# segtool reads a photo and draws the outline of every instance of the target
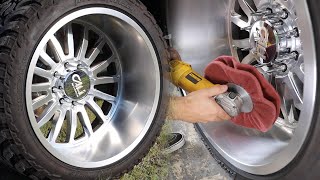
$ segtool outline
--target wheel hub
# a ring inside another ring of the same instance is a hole
[[[82,99],[88,95],[90,88],[91,83],[88,74],[81,70],[75,70],[77,71],[70,72],[65,78],[63,83],[65,95],[69,98],[74,100],[78,100]]]
[[[251,29],[250,35],[250,39],[249,40],[251,45],[256,53],[258,59],[261,64],[264,64],[272,62],[276,58],[277,54],[277,50],[278,38],[277,33],[274,29],[272,25],[269,21],[259,21],[255,22]]]

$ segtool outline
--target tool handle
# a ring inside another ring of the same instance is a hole
[[[171,73],[171,82],[175,85],[190,93],[201,89],[209,88],[214,86],[216,85],[212,83],[196,72],[192,69],[191,65],[188,64],[179,60],[172,60],[174,61],[170,61]]]
[[[179,60],[174,60],[170,62],[171,72],[171,80],[173,84],[177,86],[190,93],[201,89],[209,88],[214,86],[216,85],[212,83],[199,74],[194,71],[190,65]],[[242,104],[242,101],[240,97],[236,93],[232,92],[226,92],[226,93],[218,95],[219,96],[214,97],[215,101],[225,110],[227,114],[233,117],[237,116],[240,112],[240,108]]]

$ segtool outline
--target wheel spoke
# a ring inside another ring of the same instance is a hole
[[[65,119],[66,114],[66,110],[60,110],[59,116],[58,114],[55,114],[53,120],[53,125],[52,130],[51,130],[48,138],[49,142],[55,143],[57,139],[57,138],[60,133],[63,123]]]
[[[93,133],[92,125],[91,124],[90,120],[88,116],[88,114],[85,108],[84,107],[83,105],[80,109],[79,114],[80,112],[80,116],[79,118],[82,124],[84,130],[86,134],[90,137]]]
[[[249,4],[246,0],[238,0],[240,6],[246,15],[247,15],[247,16],[249,20],[252,16],[250,15],[255,12],[254,10]]]
[[[49,104],[41,115],[37,120],[39,127],[41,127],[47,123],[51,119],[58,109],[59,108],[58,103],[59,102],[54,102],[50,104]]]
[[[40,55],[40,60],[45,64],[51,67],[52,70],[56,65],[56,61],[55,63],[54,60],[43,50]]]
[[[255,60],[255,55],[253,53],[249,52],[249,54],[245,57],[243,59],[241,62],[241,63],[246,64],[252,64],[256,59]]]
[[[250,26],[250,23],[249,22],[245,22],[245,21],[241,19],[241,15],[240,15],[235,12],[233,12],[231,16],[231,21],[236,25],[242,29],[246,28],[246,27]]]
[[[83,33],[83,37],[80,48],[77,55],[77,59],[79,60],[84,59],[88,48],[88,33],[89,33],[87,28],[85,26]]]
[[[77,126],[77,115],[75,110],[71,109],[68,113],[66,117],[67,119],[67,130],[68,128],[66,139],[67,142],[73,142],[75,138]]]
[[[97,75],[97,74],[105,70],[110,64],[110,63],[115,61],[116,57],[117,56],[111,56],[109,59],[102,62],[98,64],[93,67],[92,68],[93,73],[96,77]]]
[[[68,58],[73,58],[74,56],[74,39],[72,27],[72,24],[71,23],[67,25],[67,36],[68,52]]]
[[[88,106],[89,106],[91,111],[103,121],[107,120],[106,119],[106,117],[101,108],[94,100],[92,97],[88,102]]]
[[[303,83],[298,81],[295,76],[291,73],[289,73],[287,77],[284,81],[287,87],[292,99],[293,99],[295,107],[296,107],[301,110],[302,110],[303,100]]]
[[[119,78],[117,77],[99,77],[94,81],[94,85],[109,84],[115,83],[119,81]]]
[[[247,50],[250,49],[251,46],[250,45],[249,38],[245,38],[247,39],[235,40],[233,40],[233,45],[243,50]]]
[[[304,61],[302,56],[300,56],[298,62],[292,70],[293,74],[294,72],[300,80],[300,81],[304,82]]]
[[[32,84],[32,92],[48,92],[49,88],[50,90],[51,85],[48,81],[47,83],[40,83]]]
[[[51,100],[52,102],[52,96],[50,92],[48,95],[41,96],[34,99],[32,103],[33,109],[34,110],[35,110],[44,105],[50,102]]]
[[[257,8],[257,9],[261,7],[263,4],[268,3],[271,1],[269,0],[253,0],[254,3]]]
[[[47,79],[51,79],[53,75],[51,71],[45,70],[41,68],[37,67],[35,67],[34,74],[38,75],[39,76],[43,77]]]
[[[291,99],[293,102],[295,107],[301,110],[302,110],[303,100],[303,83],[298,80],[290,71],[289,74],[287,76],[279,78],[276,78],[276,84],[279,94],[283,99],[283,100],[287,101]]]
[[[90,66],[100,53],[106,42],[105,40],[100,40],[97,46],[94,48],[87,61],[87,65]]]
[[[293,122],[298,120],[299,116],[297,112],[295,107],[292,105],[290,106],[290,110],[288,116],[289,117],[287,117],[290,123],[294,123]]]
[[[95,89],[92,91],[92,94],[93,96],[98,98],[102,100],[108,101],[110,103],[114,103],[115,101],[115,97],[111,95],[105,93]]]
[[[51,48],[56,59],[60,62],[64,61],[66,59],[64,51],[60,43],[57,38],[53,35],[50,39],[48,44]]]

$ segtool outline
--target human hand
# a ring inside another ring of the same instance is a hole
[[[185,97],[176,97],[172,98],[169,111],[172,119],[176,120],[180,120],[192,123],[203,123],[230,120],[231,118],[216,102],[213,97],[214,96],[221,94],[227,91],[228,87],[225,85],[216,85],[214,87],[193,92],[189,94]]]

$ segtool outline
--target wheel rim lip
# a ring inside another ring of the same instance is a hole
[[[31,86],[33,77],[33,73],[28,73],[27,77],[26,86],[26,103],[27,111],[30,121],[32,127],[37,137],[45,148],[54,156],[60,160],[70,165],[83,168],[96,168],[113,164],[126,156],[132,152],[141,142],[150,128],[152,124],[157,113],[158,107],[160,100],[161,85],[160,68],[157,55],[153,45],[151,41],[145,31],[140,27],[138,23],[125,14],[120,12],[113,9],[100,7],[92,7],[75,11],[69,14],[62,18],[51,27],[42,38],[39,44],[37,44],[37,48],[33,54],[29,68],[27,72],[33,72],[37,62],[37,58],[40,56],[41,48],[49,41],[50,37],[48,34],[53,34],[65,25],[70,22],[78,18],[89,15],[98,15],[96,14],[111,16],[118,18],[129,24],[136,30],[143,39],[147,46],[153,60],[154,67],[156,79],[155,86],[156,84],[155,92],[155,96],[153,102],[153,106],[144,127],[136,139],[128,147],[118,154],[112,157],[102,161],[94,162],[85,162],[74,160],[69,159],[67,155],[57,152],[44,137],[33,115],[33,111],[32,107],[27,102],[32,102],[31,95]]]
[[[203,124],[199,124],[200,128],[213,146],[223,157],[235,167],[248,173],[256,175],[268,175],[277,172],[285,167],[294,160],[300,151],[309,132],[312,123],[314,108],[315,110],[315,99],[311,97],[316,97],[316,84],[317,86],[316,77],[317,77],[316,64],[315,44],[314,39],[312,24],[306,1],[295,1],[296,8],[298,16],[297,24],[302,31],[301,36],[303,43],[305,66],[304,94],[303,98],[304,106],[308,106],[307,110],[305,109],[301,112],[298,126],[292,138],[287,142],[287,146],[270,158],[262,162],[256,162],[256,164],[251,162],[248,163],[240,160],[233,156],[228,154],[228,150],[222,147],[217,140],[225,141],[225,138],[220,138],[209,130],[224,128],[233,130],[228,133],[234,131],[236,136],[241,135],[243,129],[234,125],[229,122],[220,123],[207,125]],[[224,135],[227,136],[227,132],[226,130]],[[231,22],[229,19],[227,23]]]

